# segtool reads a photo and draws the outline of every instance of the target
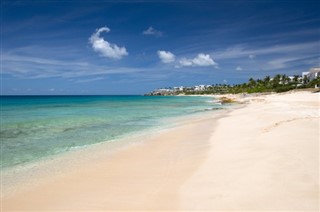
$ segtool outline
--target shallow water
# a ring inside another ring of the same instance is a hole
[[[135,96],[1,96],[1,128],[0,132],[2,153],[1,162],[1,167],[4,168],[29,162],[48,156],[96,143],[113,141],[149,129],[156,129],[168,125],[167,119],[188,114],[192,114],[210,109],[217,109],[223,107],[212,100],[212,97],[165,97],[161,96],[157,97]]]

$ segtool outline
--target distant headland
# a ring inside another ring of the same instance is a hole
[[[256,79],[250,78],[247,83],[231,85],[227,84],[198,85],[190,87],[181,86],[179,87],[160,88],[154,90],[144,95],[149,96],[159,96],[182,95],[193,95],[216,94],[226,94],[233,93],[231,94],[244,93],[253,93],[276,92],[284,92],[296,89],[301,89],[312,88],[319,89],[320,85],[320,66],[315,68],[311,68],[308,72],[304,72],[300,75],[296,75],[290,76],[278,74],[273,77],[267,76],[262,79]]]

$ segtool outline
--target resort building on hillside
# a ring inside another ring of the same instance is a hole
[[[193,89],[196,91],[203,91],[213,86],[209,85],[196,85],[198,86],[194,86]]]
[[[310,80],[316,79],[319,75],[320,77],[320,67],[315,67],[317,68],[312,68],[307,72],[302,72],[302,77],[306,77],[305,76]]]
[[[314,68],[308,69],[310,70],[306,72],[302,72],[302,79],[306,78],[305,77],[310,81],[317,78],[318,77],[320,77],[320,67],[316,67]],[[316,83],[315,88],[317,88],[320,86],[317,84]]]
[[[182,86],[178,87],[173,87],[173,90],[176,91],[183,91],[184,89],[184,87]]]

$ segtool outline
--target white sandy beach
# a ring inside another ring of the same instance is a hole
[[[180,126],[159,133],[141,137],[136,139],[140,141],[126,147],[117,149],[111,154],[104,154],[103,145],[80,153],[70,154],[65,164],[84,154],[95,155],[95,157],[84,157],[74,167],[66,168],[62,159],[58,165],[64,173],[50,172],[50,167],[57,167],[47,164],[45,173],[40,171],[29,174],[25,184],[31,184],[25,187],[21,176],[17,182],[24,188],[11,194],[6,187],[7,183],[12,186],[12,181],[5,175],[2,182],[2,210],[61,211],[113,211],[117,210],[142,211],[250,211],[319,211],[319,167],[320,93],[299,92],[297,93],[276,94],[264,96],[244,98],[245,106],[231,111],[218,118],[213,112],[182,122]]]

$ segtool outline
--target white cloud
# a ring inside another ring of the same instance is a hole
[[[210,56],[209,54],[200,54],[202,53],[198,54],[198,56],[191,61],[196,65],[201,66],[208,66],[215,65],[213,66],[217,65]]]
[[[164,33],[155,29],[151,26],[150,27],[142,32],[143,35],[153,35],[157,37],[161,37],[163,34]]]
[[[192,66],[193,64],[191,59],[182,58],[179,62],[181,66]]]
[[[248,56],[250,59],[254,59],[256,56],[257,55],[251,54]]]
[[[278,59],[274,59],[268,62],[268,66],[273,69],[276,69],[287,68],[289,64],[293,64],[295,61],[299,61],[299,58],[276,58]]]
[[[312,42],[299,43],[291,44],[275,45],[273,46],[257,48],[251,48],[250,46],[244,45],[239,45],[233,46],[224,50],[212,52],[211,54],[215,55],[215,59],[219,59],[219,60],[239,58],[247,57],[251,59],[250,56],[254,58],[259,54],[259,58],[271,55],[272,56],[276,54],[278,55],[282,54],[287,55],[290,53],[290,55],[300,55],[303,57],[307,56],[306,55],[310,56],[314,56],[318,54],[319,50],[319,43],[318,41],[314,41]]]
[[[218,68],[218,64],[213,60],[209,54],[205,54],[201,53],[196,56],[196,57],[192,59],[182,58],[179,62],[181,66],[215,66],[213,67]]]
[[[238,66],[236,68],[237,71],[242,71],[244,69],[242,67]]]
[[[86,83],[96,81],[106,79],[103,77],[95,77],[97,78],[93,78],[85,79],[77,80],[74,82],[79,83]]]
[[[57,59],[53,60],[50,58],[42,58],[27,56],[22,56],[18,54],[11,54],[5,53],[2,55],[3,64],[3,68],[2,72],[13,76],[18,78],[27,79],[37,79],[44,78],[59,77],[69,79],[75,78],[90,77],[103,77],[109,74],[136,74],[142,72],[148,72],[149,69],[138,68],[128,67],[108,67],[104,64],[98,64],[89,62],[77,61],[79,59],[75,58],[71,60],[59,60]]]
[[[159,57],[163,63],[170,63],[175,61],[175,55],[172,53],[168,51],[163,51],[159,50],[158,52],[157,50],[157,53]]]
[[[125,47],[119,47],[115,44],[110,43],[107,41],[103,39],[105,38],[100,37],[100,33],[104,32],[108,32],[111,30],[107,27],[103,27],[99,29],[98,29],[93,33],[89,39],[89,41],[92,45],[93,50],[101,54],[102,56],[115,59],[120,59],[124,56],[128,55],[128,53]]]

